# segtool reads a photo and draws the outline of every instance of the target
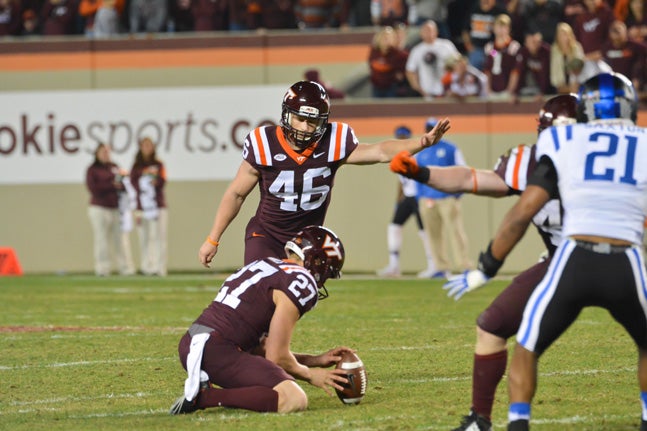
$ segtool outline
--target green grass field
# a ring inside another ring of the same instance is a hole
[[[327,283],[331,295],[300,321],[293,342],[293,351],[319,353],[339,344],[355,348],[367,367],[369,382],[366,396],[359,406],[345,406],[335,397],[329,397],[321,390],[301,381],[311,403],[307,412],[289,415],[261,414],[239,410],[213,409],[184,416],[170,416],[167,409],[182,392],[185,374],[177,358],[177,341],[196,316],[212,300],[221,281],[214,276],[185,274],[159,278],[130,277],[98,278],[81,275],[0,277],[0,430],[232,430],[451,430],[470,407],[471,370],[475,317],[506,284],[500,280],[457,301],[447,298],[440,282],[411,279],[379,280],[355,275]],[[639,394],[635,377],[636,353],[631,340],[603,309],[587,309],[571,329],[545,354],[540,363],[539,389],[533,406],[533,430],[638,430],[640,413]],[[494,414],[494,430],[505,430],[507,412],[506,379],[499,388]]]

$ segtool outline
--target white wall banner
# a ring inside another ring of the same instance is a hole
[[[233,178],[241,161],[241,150],[246,134],[259,125],[279,122],[285,86],[270,86],[215,88],[178,88],[33,92],[0,92],[0,184],[84,183],[86,170],[94,158],[93,154],[99,141],[111,145],[113,160],[122,168],[130,170],[138,147],[137,143],[140,138],[148,136],[156,143],[158,157],[166,164],[168,180],[225,180]]]

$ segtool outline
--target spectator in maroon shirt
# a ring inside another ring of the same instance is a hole
[[[557,0],[534,0],[523,9],[521,20],[526,30],[537,31],[541,31],[543,40],[548,44],[552,44],[554,40],[557,24],[563,20],[563,5]]]
[[[101,142],[96,148],[94,161],[88,168],[86,172],[86,186],[90,194],[88,213],[93,232],[94,244],[94,267],[96,276],[108,276],[111,272],[111,261],[115,261],[119,270],[122,275],[129,275],[134,273],[134,269],[128,241],[127,243],[121,229],[119,203],[119,193],[126,193],[124,182],[125,173],[111,160],[110,147]]]
[[[641,43],[629,40],[626,25],[621,21],[614,21],[611,25],[609,33],[609,38],[602,46],[601,51],[605,62],[610,65],[613,71],[623,74],[631,80],[635,88],[639,90],[643,88],[643,83],[645,76],[645,63],[647,51],[647,46]]]
[[[24,10],[22,14],[21,33],[20,31],[21,36],[25,36],[40,35],[40,28],[37,14],[32,8]]]
[[[0,0],[0,36],[16,35],[20,34],[21,26],[20,4],[14,0]]]
[[[616,19],[624,22],[627,27],[629,39],[641,42],[645,42],[647,35],[647,14],[645,14],[647,0],[616,0],[614,7],[614,15]]]
[[[343,26],[347,26],[348,22],[347,9],[344,4],[346,2],[342,0],[296,0],[295,5],[295,14],[297,21],[298,28],[303,29],[337,28]]]
[[[509,86],[509,78],[516,65],[516,56],[521,48],[521,44],[512,38],[511,33],[512,22],[510,17],[504,13],[496,17],[493,25],[494,41],[488,43],[485,47],[485,55],[484,72],[488,79],[489,91],[489,96],[509,98],[511,93]]]
[[[582,0],[565,0],[563,7],[563,17],[564,21],[572,27],[574,26],[576,17],[586,11],[585,7]]]
[[[295,0],[260,0],[261,13],[259,26],[268,29],[294,29],[297,25],[294,10],[295,4]]]
[[[229,25],[227,16],[227,0],[191,0],[191,12],[193,17],[194,27],[194,31],[218,31],[227,30]]]
[[[537,31],[538,32],[525,34],[524,45],[520,50],[516,59],[516,65],[510,77],[510,87],[513,91],[512,102],[517,103],[520,96],[534,96],[537,100],[541,100],[545,94],[553,94],[555,91],[550,82],[550,46],[542,40],[541,33]]]
[[[75,0],[46,0],[41,11],[42,35],[68,35],[76,33],[75,28],[75,24],[78,14],[78,9],[79,3]]]
[[[587,60],[600,60],[602,55],[599,48],[608,37],[609,28],[614,19],[613,13],[609,6],[602,0],[583,0],[586,10],[585,12],[576,16],[574,20],[573,30],[577,39],[581,44]]]
[[[408,52],[400,48],[398,35],[392,27],[386,26],[381,29],[374,37],[370,51],[368,60],[370,72],[370,79],[372,86],[372,93],[373,97],[379,98],[398,97],[398,90],[405,79],[405,68],[408,57]]]
[[[169,23],[172,23],[173,32],[184,32],[193,31],[194,27],[194,22],[191,10],[192,4],[192,0],[171,0],[169,3],[168,13],[169,11]]]

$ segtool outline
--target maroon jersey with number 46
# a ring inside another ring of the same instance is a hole
[[[242,157],[260,172],[259,188],[260,192],[260,201],[256,214],[250,221],[250,225],[259,226],[264,234],[282,244],[292,238],[303,228],[309,225],[323,225],[329,203],[335,175],[338,169],[358,146],[358,141],[351,127],[344,123],[334,122],[328,124],[324,134],[317,144],[301,152],[294,151],[288,144],[281,128],[277,126],[267,126],[256,128],[246,138]]]

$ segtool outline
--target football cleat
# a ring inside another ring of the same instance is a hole
[[[431,268],[427,268],[429,269],[426,269],[417,273],[417,278],[424,278],[422,279],[430,278],[436,272],[435,269]]]
[[[169,411],[169,415],[175,415],[192,413],[198,409],[196,399],[189,401],[182,395],[177,399],[171,407]]]
[[[383,277],[400,277],[401,274],[400,269],[388,266],[384,268],[377,271],[376,272],[378,276]]]
[[[527,420],[517,420],[515,421],[509,422],[507,429],[509,431],[529,431],[529,421]]]
[[[450,278],[452,274],[448,271],[436,271],[435,273],[431,274],[432,275],[428,278],[435,279],[446,279]]]
[[[173,415],[186,414],[191,413],[199,409],[197,405],[197,397],[206,389],[211,387],[209,381],[200,381],[200,391],[192,401],[188,401],[183,395],[178,398],[171,407],[168,414]]]
[[[478,415],[474,412],[470,412],[469,416],[464,416],[459,427],[458,427],[451,431],[492,431],[491,422],[482,416]]]

